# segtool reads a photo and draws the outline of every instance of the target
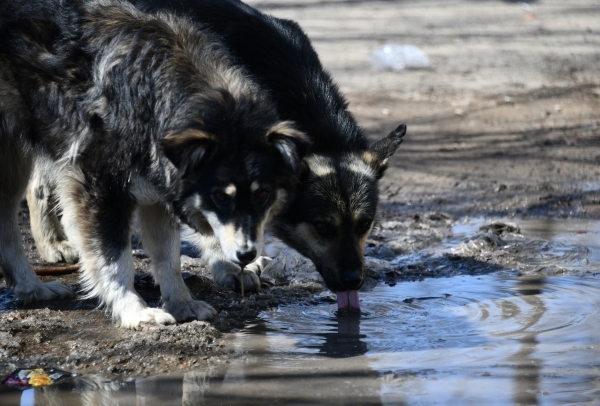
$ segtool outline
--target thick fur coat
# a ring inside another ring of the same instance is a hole
[[[278,237],[313,261],[330,289],[337,292],[343,306],[347,305],[348,294],[353,307],[359,306],[357,290],[362,284],[365,274],[363,254],[367,237],[375,223],[378,200],[377,182],[384,174],[388,160],[399,146],[406,131],[406,126],[402,125],[377,142],[371,144],[348,109],[347,102],[321,63],[308,38],[297,23],[267,15],[237,0],[129,0],[139,8],[148,11],[165,10],[191,19],[198,26],[207,27],[221,37],[233,54],[235,62],[249,71],[272,95],[282,118],[292,120],[307,134],[313,144],[310,153],[306,158],[299,188],[288,209],[276,217],[272,223],[272,229]],[[220,273],[219,267],[228,267],[225,262],[213,268]],[[197,244],[202,245],[202,239],[197,239]]]
[[[164,324],[191,318],[205,319],[216,313],[208,304],[192,298],[181,277],[179,259],[179,220],[215,243],[223,259],[239,267],[255,259],[262,248],[262,235],[267,222],[282,211],[293,195],[296,179],[309,140],[288,121],[282,121],[268,95],[250,78],[243,67],[236,65],[221,42],[185,17],[164,12],[146,13],[118,0],[18,2],[0,2],[6,11],[0,19],[0,194],[0,209],[9,215],[0,218],[0,265],[9,284],[15,287],[16,296],[26,301],[69,295],[69,289],[56,283],[42,284],[27,263],[19,241],[16,212],[34,160],[38,173],[33,176],[29,197],[44,202],[46,183],[56,184],[66,236],[83,263],[83,281],[87,291],[107,305],[119,326],[133,327],[146,320]],[[133,288],[133,266],[130,244],[133,215],[138,217],[146,250],[150,256],[155,279],[161,288],[163,309],[149,309]],[[50,182],[39,181],[39,171],[50,168]],[[65,246],[64,238],[55,238]],[[73,254],[66,249],[62,256]],[[54,203],[47,201],[46,210]]]

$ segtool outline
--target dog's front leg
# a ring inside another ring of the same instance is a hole
[[[205,320],[215,316],[216,312],[214,308],[202,301],[194,299],[184,282],[181,274],[180,259],[180,236],[179,227],[176,221],[167,211],[165,207],[158,203],[139,207],[138,211],[143,245],[151,260],[151,268],[155,281],[160,287],[164,308],[178,321],[189,319]]]
[[[63,221],[68,231],[69,237],[79,252],[83,270],[82,282],[90,297],[97,297],[110,309],[113,319],[118,326],[129,328],[137,327],[142,321],[160,324],[171,324],[176,322],[171,315],[162,309],[150,308],[134,289],[134,266],[131,249],[130,227],[135,204],[128,191],[117,186],[119,182],[112,179],[106,179],[93,186],[84,179],[83,175],[75,173],[63,180],[60,185],[60,198],[63,205]]]
[[[240,266],[228,260],[222,251],[219,241],[214,235],[200,234],[185,226],[183,233],[183,238],[197,247],[201,253],[201,258],[211,270],[216,283],[220,286],[232,290],[241,290],[242,276]],[[259,257],[255,262],[248,264],[244,270],[243,275],[244,291],[248,292],[260,290],[260,283],[259,272],[263,263],[263,257]]]

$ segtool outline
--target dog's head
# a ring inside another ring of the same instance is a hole
[[[264,229],[267,222],[285,208],[295,190],[302,160],[309,145],[308,137],[294,128],[292,123],[274,119],[272,114],[260,114],[261,109],[256,106],[242,109],[238,106],[229,108],[222,107],[206,111],[201,122],[186,125],[183,130],[173,131],[162,139],[163,154],[176,166],[180,179],[180,188],[175,206],[181,220],[200,233],[214,233],[226,258],[242,266],[252,261],[262,252]]]
[[[328,288],[335,292],[355,291],[361,287],[365,277],[364,252],[367,238],[374,224],[378,199],[377,185],[387,166],[387,161],[399,146],[406,131],[406,125],[401,125],[386,137],[374,143],[367,150],[344,153],[339,155],[311,154],[305,158],[305,169],[295,198],[288,210],[273,220],[273,228],[277,236],[304,255],[311,259],[319,272],[323,277]]]

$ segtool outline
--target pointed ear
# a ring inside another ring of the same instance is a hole
[[[377,176],[378,179],[382,177],[387,167],[388,160],[395,152],[403,140],[407,128],[405,124],[401,124],[386,137],[373,143],[368,150],[363,155],[364,160],[372,167],[376,170]]]
[[[291,122],[287,121],[276,123],[267,133],[267,138],[269,143],[276,148],[283,159],[286,165],[294,174],[298,174],[300,170],[302,160],[308,151],[311,143],[308,137],[302,132],[296,129]]]
[[[215,143],[214,138],[208,134],[198,129],[186,129],[181,131],[172,131],[160,140],[164,154],[176,167],[184,178],[188,177],[192,171],[198,170],[201,166],[209,160]]]

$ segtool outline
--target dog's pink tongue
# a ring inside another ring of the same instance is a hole
[[[358,290],[353,290],[349,291],[338,291],[337,294],[338,310],[347,310],[354,309],[359,310],[360,308],[359,298],[359,294]]]

